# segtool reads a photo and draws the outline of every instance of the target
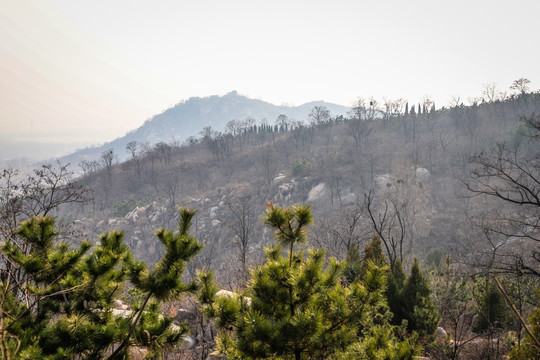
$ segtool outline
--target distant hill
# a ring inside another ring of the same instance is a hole
[[[85,148],[59,159],[63,162],[69,162],[74,165],[83,160],[96,160],[102,152],[109,149],[113,150],[119,161],[125,160],[128,156],[125,147],[131,141],[154,144],[162,141],[169,142],[173,139],[182,142],[191,136],[198,136],[200,131],[206,126],[211,126],[214,130],[223,131],[230,120],[243,120],[251,116],[258,124],[265,120],[272,125],[280,114],[286,114],[291,120],[306,121],[312,108],[316,106],[325,106],[330,112],[332,116],[345,115],[351,109],[344,106],[318,101],[311,102],[298,106],[279,106],[260,100],[253,99],[240,95],[235,90],[223,96],[194,97],[180,103],[146,121],[142,126],[120,138],[96,147]]]

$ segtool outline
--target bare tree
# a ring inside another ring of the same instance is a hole
[[[106,172],[108,182],[107,185],[109,189],[112,185],[112,179],[114,155],[113,149],[109,149],[104,151],[101,153],[101,159],[102,165]]]
[[[492,236],[500,236],[501,240],[493,244],[493,266],[505,271],[515,271],[540,277],[538,267],[540,260],[540,157],[537,133],[538,117],[531,116],[526,123],[530,130],[530,141],[513,146],[505,144],[497,144],[491,152],[476,154],[469,159],[471,167],[468,179],[463,183],[472,196],[493,200],[498,206],[497,211],[493,213],[492,221],[482,223],[483,231],[486,238],[490,240]],[[516,253],[499,252],[501,241],[505,243],[510,240],[530,242],[532,246],[530,250],[531,257]]]
[[[333,127],[333,120],[330,114],[330,112],[326,107],[322,106],[314,106],[311,111],[309,115],[311,124],[312,125],[312,129],[317,128],[323,133],[326,139],[326,146],[328,147],[331,140],[331,135]]]
[[[142,167],[143,163],[141,157],[141,155],[143,151],[143,149],[141,149],[141,145],[136,141],[130,141],[126,146],[126,151],[128,151],[131,155],[132,156],[131,161],[134,163],[137,176],[138,180],[140,181],[142,177]]]
[[[255,157],[254,161],[262,177],[262,179],[268,190],[270,190],[272,186],[273,179],[277,173],[277,162],[276,155],[274,149],[270,145],[266,145],[258,148],[255,152]]]
[[[237,202],[230,202],[226,204],[229,210],[230,218],[222,221],[225,226],[233,233],[234,238],[233,243],[237,248],[241,265],[241,283],[244,285],[248,278],[248,264],[247,257],[250,243],[254,233],[255,223],[257,219],[252,203],[252,199],[250,195],[240,197]]]
[[[154,147],[155,150],[158,155],[160,162],[163,160],[165,164],[170,164],[171,160],[172,147],[168,144],[162,141],[155,144]]]
[[[392,269],[397,261],[403,262],[403,255],[404,241],[406,233],[406,225],[402,215],[402,206],[394,199],[385,199],[384,204],[380,204],[380,210],[375,210],[374,196],[371,191],[364,195],[365,201],[365,207],[373,229],[375,233],[379,236],[385,248]]]
[[[365,225],[365,209],[362,205],[358,204],[357,205],[335,211],[333,215],[319,220],[315,226],[315,230],[311,232],[317,245],[328,250],[330,256],[334,256],[339,259],[344,259],[353,247],[360,249],[363,242],[369,238],[371,231],[367,232]]]
[[[522,95],[528,92],[529,88],[530,80],[529,80],[525,78],[520,78],[518,79],[513,81],[512,86],[511,84],[510,89],[515,91],[518,95]]]
[[[19,180],[17,171],[10,169],[5,169],[0,177],[0,243],[10,242],[19,248],[22,254],[28,255],[30,250],[29,243],[18,241],[14,235],[15,229],[19,226],[21,221],[37,216],[47,216],[70,204],[87,204],[90,200],[87,190],[73,179],[73,174],[69,169],[69,164],[63,164],[57,161],[56,166],[51,164],[44,165],[24,180]],[[0,261],[0,276],[11,273],[10,262],[2,254],[2,261]],[[69,232],[65,231],[63,235],[68,236]]]
[[[498,92],[497,88],[497,84],[493,82],[492,82],[482,85],[484,86],[483,93],[484,97],[483,100],[490,103],[494,102],[497,98]]]
[[[290,126],[290,122],[286,114],[281,114],[277,117],[276,122],[277,126],[278,125],[280,131],[288,131]]]

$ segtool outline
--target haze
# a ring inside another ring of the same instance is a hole
[[[540,80],[537,14],[540,8],[537,1],[357,1],[165,1],[155,2],[126,0],[84,2],[65,0],[34,1],[28,0],[1,0],[0,11],[0,143],[18,142],[30,145],[18,151],[17,156],[33,156],[32,149],[39,149],[41,157],[56,155],[39,148],[39,144],[64,144],[63,152],[82,146],[111,140],[141,125],[145,120],[184,99],[194,96],[222,95],[234,89],[245,95],[278,104],[298,104],[319,99],[348,106],[359,96],[403,98],[415,103],[428,94],[440,108],[458,94],[466,104],[468,97],[481,96],[484,84],[493,83],[506,91],[514,79],[524,77],[531,80],[530,89],[538,89]],[[0,152],[0,159],[13,155]],[[50,152],[60,152],[57,148],[49,146]]]

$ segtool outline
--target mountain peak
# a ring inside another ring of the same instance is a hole
[[[126,144],[132,141],[136,141],[140,143],[147,143],[151,145],[160,142],[168,142],[174,139],[181,142],[192,136],[197,136],[205,126],[209,126],[218,131],[224,131],[227,123],[232,120],[243,120],[251,116],[257,123],[265,119],[272,124],[280,114],[285,114],[288,118],[307,122],[312,105],[325,105],[333,116],[346,115],[349,108],[339,105],[318,101],[296,106],[279,106],[260,100],[254,99],[241,95],[235,90],[221,96],[216,95],[205,97],[193,97],[181,102],[146,121],[142,126],[115,140],[98,147],[84,149],[62,158],[63,161],[68,161],[72,163],[78,163],[82,160],[97,159],[103,151],[112,149],[120,161],[127,159]]]

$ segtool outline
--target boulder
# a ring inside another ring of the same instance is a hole
[[[429,179],[430,175],[430,171],[424,168],[417,168],[416,171],[416,177],[421,181],[426,181]]]
[[[381,189],[385,189],[392,186],[393,182],[393,177],[389,174],[384,174],[382,175],[376,175],[374,178],[374,182],[377,187]]]
[[[324,200],[329,197],[329,190],[325,183],[320,183],[314,187],[309,191],[308,196],[307,202],[310,203],[318,201]]]
[[[447,332],[441,327],[437,327],[435,334],[435,337],[437,341],[443,341],[447,339]]]

